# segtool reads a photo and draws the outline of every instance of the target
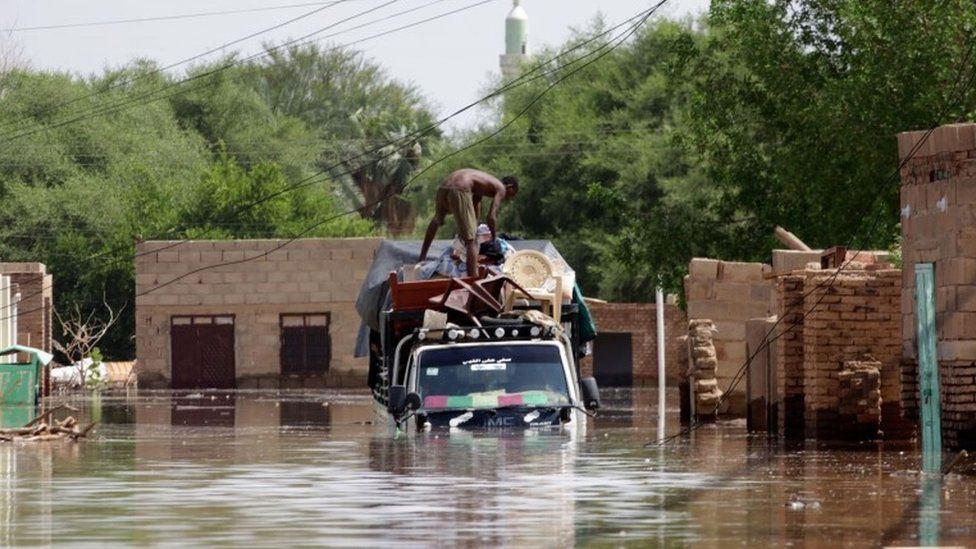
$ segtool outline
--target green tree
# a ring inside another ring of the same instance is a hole
[[[767,258],[774,225],[788,226],[812,246],[848,245],[886,249],[896,231],[899,181],[892,175],[898,164],[895,133],[971,117],[976,98],[970,79],[974,60],[971,37],[976,23],[976,5],[970,2],[911,2],[792,0],[719,0],[711,5],[709,42],[684,66],[683,77],[693,80],[695,91],[686,129],[720,198],[714,205],[721,221],[744,220],[724,231],[734,235],[728,254],[749,259]]]
[[[316,165],[336,182],[338,194],[364,218],[379,222],[394,234],[403,234],[412,230],[415,216],[411,203],[400,196],[406,183],[422,163],[424,153],[442,135],[436,130],[415,134],[434,123],[434,116],[426,101],[416,88],[391,79],[381,67],[358,52],[334,47],[323,48],[313,44],[279,49],[269,48],[268,55],[245,67],[245,80],[273,112],[303,121],[322,144]]]

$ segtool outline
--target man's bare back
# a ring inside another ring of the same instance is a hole
[[[514,197],[518,189],[518,181],[510,176],[501,181],[490,174],[474,169],[462,169],[449,174],[442,183],[435,198],[436,213],[428,227],[421,250],[420,261],[424,260],[438,227],[442,224],[446,213],[452,213],[459,223],[459,234],[468,247],[468,273],[472,276],[476,274],[477,246],[474,233],[480,213],[481,198],[491,197],[492,205],[486,220],[493,240],[496,236],[497,215],[503,201]]]
[[[442,184],[440,188],[450,188],[470,191],[477,197],[493,196],[497,193],[501,193],[503,198],[505,194],[505,186],[500,180],[489,174],[479,170],[471,169],[462,169],[449,174]]]

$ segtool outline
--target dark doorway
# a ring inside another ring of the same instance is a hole
[[[234,316],[174,316],[171,320],[172,385],[173,389],[232,389],[236,387],[234,342]]]
[[[599,333],[594,343],[593,364],[594,375],[600,387],[631,387],[633,383],[632,333]]]

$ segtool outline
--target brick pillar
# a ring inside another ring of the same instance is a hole
[[[782,319],[771,338],[783,333],[775,342],[777,359],[777,399],[781,403],[778,412],[778,427],[783,436],[789,438],[802,438],[804,425],[803,358],[804,343],[803,334],[803,302],[802,298],[806,277],[801,275],[791,275],[779,278],[777,285],[778,316]]]
[[[902,293],[903,301],[902,376],[907,382],[901,399],[907,414],[914,414],[917,407],[917,357],[914,313],[914,264],[932,262],[935,266],[937,346],[940,370],[943,440],[947,447],[976,449],[976,342],[976,123],[946,125],[935,129],[927,139],[924,131],[906,132],[898,135],[899,157],[906,162],[901,171],[901,204],[902,250],[904,266]]]

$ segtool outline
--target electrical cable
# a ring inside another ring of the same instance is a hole
[[[510,120],[488,135],[466,146],[440,158],[413,176],[403,187],[405,188],[422,175],[438,164],[466,150],[473,148],[486,141],[500,134],[522,117],[540,100],[559,84],[580,71],[586,68],[613,51],[637,31],[655,11],[669,0],[661,0],[657,5],[620,37],[616,38],[617,43],[612,45],[598,56],[557,79],[536,96],[518,113]],[[194,269],[136,294],[138,298],[168,286],[191,275],[211,269],[253,261],[264,257],[287,246],[303,236],[328,223],[342,217],[355,213],[361,209],[356,209],[331,216],[307,227],[282,243],[260,254],[244,259],[223,262]],[[392,192],[387,192],[386,196],[381,197],[368,206],[374,207],[384,202],[396,194]]]
[[[54,30],[91,27],[124,24],[178,20],[228,15],[276,11],[337,3],[318,1],[293,4],[230,10],[192,13],[163,16],[83,22],[45,25],[26,27],[16,27],[0,29],[0,33],[10,33],[45,30]],[[362,0],[342,0],[347,1],[364,1]]]
[[[228,62],[215,68],[166,84],[161,87],[124,100],[114,104],[93,107],[88,111],[72,114],[73,118],[19,133],[0,137],[0,145],[14,140],[66,126],[77,122],[108,114],[113,114],[127,106],[135,104],[139,106],[170,97],[174,95],[153,98],[155,95],[185,84],[206,78],[242,64],[269,55],[274,52],[310,39],[319,34],[342,24],[389,6],[403,0],[388,0],[383,3],[345,18],[295,39],[290,39],[280,44],[267,48],[261,52]],[[224,49],[228,46],[248,38],[247,37],[226,45],[160,69],[146,73],[146,76],[157,74],[161,71],[201,57],[210,53]],[[85,96],[71,100],[67,103],[78,101],[103,93],[108,90],[98,90]],[[402,14],[400,13],[373,21],[371,25]],[[331,4],[313,11],[318,12],[335,4]],[[434,3],[438,3],[447,0],[436,0],[420,8]],[[346,31],[341,31],[327,37],[338,35]],[[282,26],[289,22],[278,24],[275,28]],[[336,0],[337,3],[349,0]],[[141,102],[148,97],[149,101]],[[131,80],[138,80],[138,77]]]
[[[159,74],[176,67],[202,58],[208,55],[224,50],[229,47],[278,29],[320,13],[336,5],[350,1],[351,0],[333,0],[325,5],[261,30],[249,34],[220,46],[145,73],[141,73],[131,78],[116,82],[87,94],[50,106],[42,110],[40,114],[46,114],[70,105],[108,92],[121,87],[130,85],[140,80]],[[17,121],[0,125],[0,131],[12,125],[16,125]]]
[[[570,53],[591,43],[632,21],[637,19],[630,29],[595,50],[600,53],[593,59],[565,74],[553,82],[531,101],[517,116],[489,135],[463,148],[444,156],[414,176],[405,184],[404,188],[437,164],[464,151],[476,146],[499,134],[520,118],[543,97],[563,81],[591,65],[613,51],[631,36],[662,6],[670,0],[661,0],[659,3],[620,24],[589,39],[535,67],[529,73],[535,72],[546,65],[564,57]],[[308,227],[287,241],[261,255],[242,260],[222,263],[209,266],[181,275],[182,278],[203,270],[250,261],[263,257],[283,247],[323,225],[341,217],[353,214],[361,210],[357,209],[332,216]],[[483,101],[491,98],[514,86],[515,82],[522,80],[523,84],[539,77],[526,80],[523,77],[487,96]],[[174,279],[136,295],[144,295],[175,282]],[[373,207],[392,197],[395,193],[388,193],[368,206]],[[31,310],[18,311],[17,316],[31,312]],[[454,116],[470,108],[473,104],[458,111]],[[575,60],[561,68],[570,66],[579,60]],[[591,56],[592,52],[583,57]],[[153,250],[154,254],[160,250]],[[442,122],[450,118],[445,118]]]
[[[427,127],[412,134],[413,135],[431,130],[480,103],[488,100],[518,86],[523,85],[555,73],[601,51],[606,44],[551,71],[540,74],[533,77],[528,77],[546,66],[565,57],[575,51],[583,48],[635,20],[648,17],[659,7],[668,0],[664,0],[659,5],[638,14],[601,33],[595,35],[584,41],[537,65],[511,82],[489,94],[483,98],[460,109],[454,113]],[[303,185],[293,185],[257,200],[236,211],[235,216],[273,197],[298,188]],[[145,253],[153,253],[177,246],[189,241],[187,239],[150,252],[137,253],[132,257],[137,258]],[[91,261],[117,251],[109,249],[89,256],[85,261]],[[353,160],[384,148],[378,147],[352,158]],[[403,138],[393,139],[389,144],[394,144]],[[43,289],[22,299],[26,299],[43,291]],[[356,209],[346,215],[360,210]],[[375,161],[380,162],[383,157]],[[210,233],[209,229],[204,234]]]

